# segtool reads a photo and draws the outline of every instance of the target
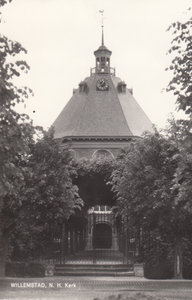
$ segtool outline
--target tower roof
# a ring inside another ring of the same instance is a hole
[[[109,74],[104,74],[96,73],[91,76],[86,78],[81,84],[84,88],[79,87],[53,124],[55,132],[55,138],[70,137],[114,137],[141,136],[144,131],[153,131],[152,124],[129,90],[126,87],[125,83],[121,81],[121,79]],[[108,84],[108,90],[97,90],[97,82],[103,78]],[[125,90],[122,93],[119,89],[120,85],[125,86]]]
[[[72,97],[53,124],[55,134],[55,138],[78,137],[120,137],[141,136],[144,131],[153,131],[152,124],[133,96],[130,90],[126,88],[126,84],[119,78],[115,76],[115,72],[110,66],[110,57],[112,53],[104,44],[104,40],[103,21],[102,24],[102,34],[101,45],[94,53],[96,59],[95,62],[95,68],[91,69],[91,76],[86,78],[84,81],[79,84],[79,88],[75,91]]]

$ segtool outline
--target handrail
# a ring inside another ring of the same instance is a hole
[[[116,76],[115,75],[115,68],[110,67],[109,71],[102,71],[96,70],[96,67],[92,68],[90,70],[90,75],[93,75],[97,73],[100,74],[108,74]]]

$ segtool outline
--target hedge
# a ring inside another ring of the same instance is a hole
[[[5,276],[12,277],[44,277],[45,275],[45,268],[42,264],[34,262],[8,262],[6,263],[5,272]]]
[[[149,279],[170,279],[174,277],[174,269],[173,262],[167,261],[164,261],[156,263],[148,262],[144,264],[144,276]]]

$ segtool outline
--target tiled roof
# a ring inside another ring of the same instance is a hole
[[[85,136],[97,137],[102,136],[106,136],[110,137],[117,136],[140,136],[145,130],[153,131],[151,122],[129,91],[127,88],[125,93],[118,93],[117,86],[121,80],[113,75],[107,74],[95,74],[83,80],[87,84],[86,91],[83,92],[78,89],[61,112],[53,124],[55,132],[55,138]],[[109,84],[109,91],[98,91],[96,88],[97,79],[105,77]]]

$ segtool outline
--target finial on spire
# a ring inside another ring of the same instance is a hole
[[[99,10],[99,12],[101,15],[101,21],[102,35],[102,43],[101,43],[103,47],[104,45],[104,10]]]

